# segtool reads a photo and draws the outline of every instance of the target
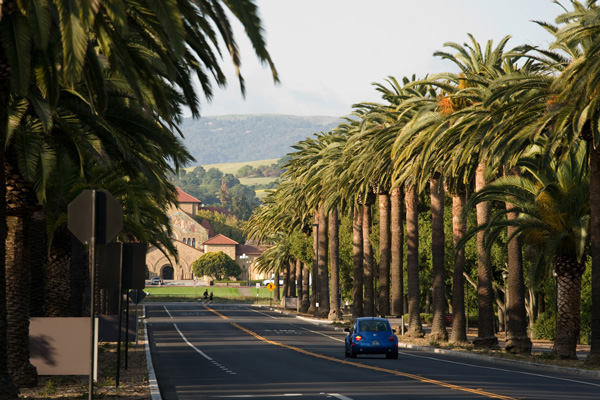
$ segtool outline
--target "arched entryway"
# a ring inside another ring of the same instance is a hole
[[[160,274],[163,280],[173,280],[174,278],[174,270],[172,266],[170,265],[166,265],[161,268],[161,272]]]

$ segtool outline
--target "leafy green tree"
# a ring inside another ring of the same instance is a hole
[[[239,168],[235,175],[238,178],[243,178],[257,175],[257,170],[253,167],[250,165],[246,165],[240,168]]]
[[[235,216],[228,216],[222,213],[205,210],[200,210],[196,216],[194,216],[195,220],[201,223],[203,219],[207,219],[215,234],[222,234],[240,243],[245,243],[245,237],[243,230],[246,224],[244,221],[240,220]]]
[[[202,256],[191,265],[195,276],[209,276],[216,280],[220,280],[231,277],[236,277],[241,274],[241,268],[233,259],[221,251],[218,252],[211,252],[207,253]]]
[[[240,220],[248,220],[248,219],[252,213],[252,209],[248,203],[246,196],[243,194],[241,195],[235,195],[232,200],[231,212]]]
[[[222,179],[221,184],[219,191],[220,202],[225,209],[229,209],[231,204],[231,195],[224,179]]]

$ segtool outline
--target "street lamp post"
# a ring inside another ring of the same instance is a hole
[[[319,248],[319,224],[312,224],[313,228],[315,228],[316,235],[315,258],[315,265],[313,273],[313,277],[315,284],[316,293],[314,293],[315,297],[315,317],[318,317],[319,299],[318,284],[319,286],[318,268],[319,256],[318,252]]]
[[[554,278],[554,327],[556,332],[557,315],[557,311],[558,305],[557,307],[558,301],[558,288],[557,275],[556,270],[553,269],[552,274]]]
[[[502,277],[504,282],[505,302],[504,311],[504,326],[505,340],[507,337],[508,315],[507,311],[509,298],[508,297],[507,284],[506,282],[508,277],[508,273],[507,271],[503,271],[502,273]]]

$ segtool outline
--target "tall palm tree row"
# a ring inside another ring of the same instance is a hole
[[[276,81],[277,75],[265,45],[256,7],[252,1],[226,3],[182,0],[165,4],[160,13],[144,2],[118,2],[97,4],[72,2],[71,7],[63,7],[61,2],[5,1],[0,21],[2,73],[0,96],[2,107],[0,138],[12,145],[1,151],[0,161],[10,166],[12,192],[10,196],[16,215],[41,201],[52,200],[45,191],[55,163],[52,158],[61,148],[72,159],[87,187],[94,185],[90,179],[94,163],[107,164],[110,159],[121,164],[109,166],[131,179],[122,181],[126,188],[139,176],[144,176],[147,187],[163,186],[168,182],[169,160],[177,167],[191,158],[171,133],[176,122],[180,120],[183,106],[188,106],[195,116],[199,115],[199,99],[191,77],[198,76],[204,96],[212,97],[212,79],[221,86],[226,83],[221,70],[217,37],[222,36],[238,70],[242,92],[244,88],[239,70],[240,59],[225,8],[244,25],[259,59],[270,66]],[[19,354],[27,354],[27,347],[21,339],[27,330],[27,316],[17,316],[28,308],[27,294],[21,289],[6,285],[5,261],[24,263],[26,252],[5,257],[5,242],[3,239],[0,258],[0,398],[17,398],[9,368],[20,385],[32,384],[32,372],[19,373],[32,369],[17,359]],[[131,238],[157,243],[165,239],[162,228],[152,224],[150,213],[164,215],[166,200],[174,199],[172,188],[155,192],[164,195],[147,209],[142,198],[131,203],[131,227],[139,227],[128,231]],[[143,110],[139,120],[123,113],[128,109],[119,109],[114,97],[108,96],[107,87],[117,87],[126,101]],[[36,140],[43,146],[33,147],[43,164],[27,163],[35,158],[22,153],[19,149],[30,151],[31,146],[20,146],[19,137],[5,129],[17,125],[29,142]],[[6,230],[6,195],[1,192],[0,236],[4,238],[23,230],[16,225]],[[23,111],[16,125],[7,124],[11,104]],[[33,182],[36,190],[26,190],[39,196],[30,200],[16,194],[24,191]],[[84,107],[72,108],[76,90]],[[7,338],[18,347],[7,352]],[[72,112],[76,119],[68,117],[63,111]],[[18,174],[28,178],[19,181]],[[135,191],[132,186],[127,196]],[[122,129],[126,121],[130,126]]]
[[[573,334],[579,331],[578,302],[581,274],[584,269],[586,232],[590,231],[594,302],[600,302],[599,244],[600,214],[589,199],[597,199],[598,149],[599,144],[597,59],[600,55],[598,18],[600,11],[596,1],[572,1],[572,8],[557,17],[556,24],[537,23],[557,38],[549,49],[521,46],[506,50],[510,37],[502,38],[496,46],[491,40],[482,46],[471,34],[466,44],[446,43],[447,50],[433,54],[449,61],[458,71],[427,76],[423,79],[404,79],[401,84],[391,76],[385,84],[375,84],[382,97],[382,103],[357,103],[354,113],[329,134],[316,134],[311,143],[315,151],[298,155],[293,163],[305,166],[302,173],[292,177],[304,212],[313,212],[322,203],[328,210],[334,204],[354,222],[353,317],[387,312],[400,313],[397,293],[403,293],[405,282],[408,290],[409,334],[423,335],[419,317],[422,287],[419,281],[419,241],[417,211],[419,195],[431,194],[434,298],[433,336],[446,340],[442,317],[447,313],[445,302],[446,276],[444,261],[451,258],[437,251],[445,248],[442,207],[445,193],[452,197],[453,221],[452,341],[466,342],[464,302],[465,243],[473,236],[477,237],[477,264],[478,334],[474,344],[484,347],[496,345],[493,279],[500,267],[491,264],[490,249],[502,236],[506,237],[506,259],[509,292],[504,295],[508,317],[506,350],[515,353],[531,352],[525,304],[524,250],[543,245],[553,257],[539,262],[553,265],[558,276],[562,297],[557,323],[562,331],[557,336],[554,351],[562,357],[573,357]],[[577,216],[561,222],[562,235],[579,228],[580,238],[564,239],[571,244],[557,246],[556,233],[547,233],[549,227],[537,222],[536,218],[558,217],[548,207],[557,205],[567,192],[579,200],[572,212]],[[379,214],[380,234],[377,269],[371,266],[369,218],[371,213],[369,196],[390,194],[394,193],[391,218],[387,218],[388,204],[383,197]],[[512,191],[498,192],[497,188],[510,182],[512,190],[543,175],[544,181],[535,181],[530,191],[539,195],[521,197]],[[592,350],[589,361],[597,360],[600,344],[600,312],[593,316]],[[583,178],[590,175],[590,184],[578,187],[561,185],[565,168]],[[344,133],[344,139],[332,149],[327,139],[335,131]],[[466,227],[465,215],[477,212],[477,226]],[[398,211],[398,191],[404,189],[405,211]],[[399,223],[406,224],[402,245],[397,242]],[[380,296],[373,299],[373,274],[376,269],[380,278],[374,282]],[[572,155],[587,156],[586,161],[575,163]],[[587,152],[582,150],[579,138],[588,142]],[[406,273],[399,266],[398,253],[406,266]],[[388,291],[389,281],[391,285],[392,300]],[[390,243],[387,232],[393,232]]]

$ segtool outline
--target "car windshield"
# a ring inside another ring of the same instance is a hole
[[[359,330],[362,331],[379,331],[381,332],[390,330],[387,323],[382,321],[362,321],[360,322],[359,323]]]

